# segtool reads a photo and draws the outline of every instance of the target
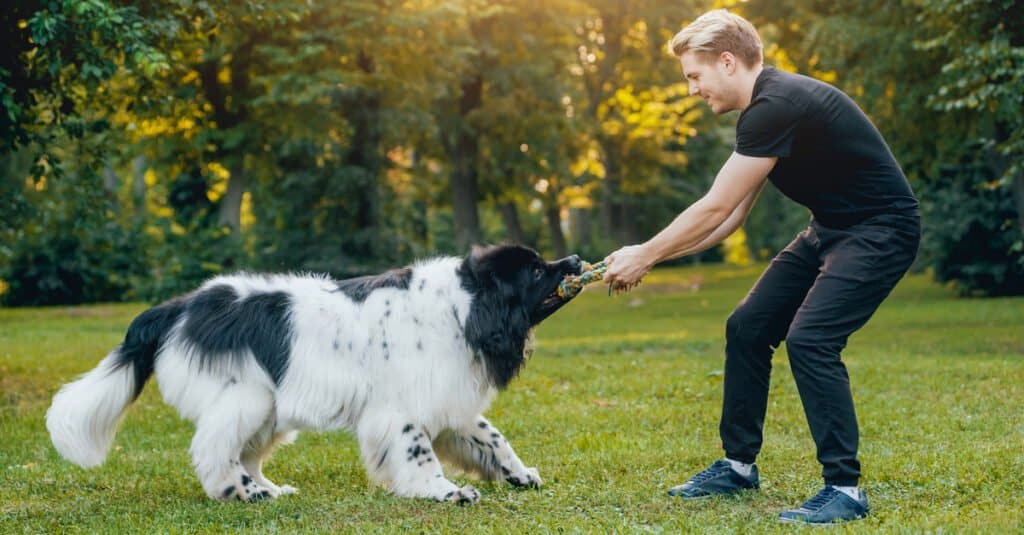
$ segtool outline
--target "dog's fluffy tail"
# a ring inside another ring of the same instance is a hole
[[[55,396],[47,413],[46,424],[54,446],[64,458],[82,467],[94,467],[103,462],[111,445],[118,426],[128,405],[138,396],[153,371],[155,359],[161,343],[184,309],[181,303],[172,301],[146,311],[134,320],[128,330],[124,342],[108,354],[97,367],[62,387]]]

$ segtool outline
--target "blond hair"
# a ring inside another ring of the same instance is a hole
[[[725,52],[730,52],[738,58],[748,67],[755,67],[763,62],[763,45],[754,26],[747,20],[724,9],[718,9],[703,14],[673,37],[668,44],[669,51],[678,57],[690,50],[716,57]]]

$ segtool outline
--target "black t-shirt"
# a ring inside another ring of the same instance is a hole
[[[836,88],[812,78],[765,67],[756,80],[750,105],[741,113],[737,123],[736,153],[754,157],[778,157],[777,162],[768,178],[784,195],[809,208],[817,221],[829,227],[844,228],[881,214],[916,216],[918,203],[903,173],[882,136],[853,100]]]

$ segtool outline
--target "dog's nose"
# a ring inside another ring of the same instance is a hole
[[[567,263],[570,269],[577,272],[582,269],[582,262],[578,256],[579,255],[571,255],[562,261]]]

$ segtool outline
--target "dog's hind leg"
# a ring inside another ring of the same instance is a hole
[[[519,487],[541,487],[542,481],[536,468],[529,468],[524,465],[503,435],[483,417],[479,416],[470,424],[458,429],[448,430],[440,434],[434,442],[435,449],[444,460],[469,472],[479,473],[485,480],[503,480]]]
[[[250,440],[243,451],[241,457],[242,465],[256,483],[270,489],[271,493],[277,495],[295,494],[298,490],[289,485],[278,486],[268,479],[262,472],[262,464],[277,446],[293,442],[297,435],[296,431],[273,433],[274,421],[269,419],[262,428]]]
[[[241,455],[244,447],[273,418],[274,396],[266,387],[257,384],[232,381],[225,384],[221,393],[200,415],[196,421],[196,430],[190,450],[196,472],[207,494],[212,498],[224,501],[236,499],[252,501],[276,497],[276,493],[271,489],[257,482],[241,463]]]
[[[444,477],[441,465],[431,446],[431,441],[422,427],[409,423],[396,415],[379,415],[364,414],[357,431],[363,460],[370,478],[384,485],[398,496],[431,498],[438,501],[466,504],[479,502],[479,492],[471,486],[459,487]]]

